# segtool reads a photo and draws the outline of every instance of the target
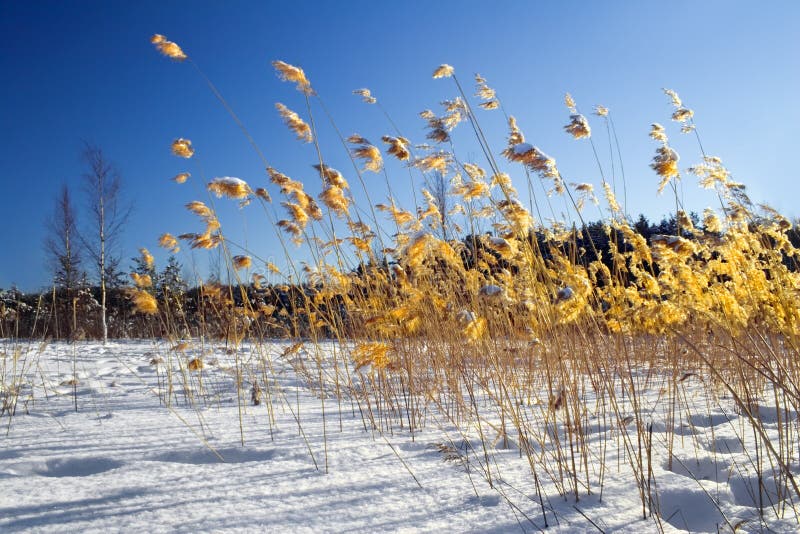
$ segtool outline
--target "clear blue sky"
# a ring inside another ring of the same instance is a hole
[[[431,80],[431,71],[442,62],[451,64],[471,93],[475,71],[485,76],[531,141],[556,158],[567,181],[600,183],[589,144],[571,139],[561,130],[569,118],[562,97],[569,90],[587,115],[595,103],[610,107],[619,134],[628,186],[628,212],[658,219],[673,208],[669,195],[656,196],[657,178],[648,166],[656,145],[646,136],[651,122],[666,124],[685,169],[701,158],[695,141],[679,134],[661,87],[675,88],[694,113],[707,152],[720,156],[757,201],[767,202],[791,217],[800,215],[800,186],[794,167],[800,91],[800,2],[700,1],[654,2],[309,2],[0,1],[0,6],[0,182],[4,223],[0,238],[0,288],[39,289],[51,283],[43,252],[44,226],[61,183],[70,184],[80,201],[81,147],[84,139],[100,146],[122,173],[126,197],[136,206],[122,241],[123,267],[140,246],[147,246],[162,264],[166,255],[155,245],[159,234],[198,231],[199,223],[181,207],[190,199],[204,199],[200,177],[237,176],[258,187],[267,183],[260,161],[191,65],[173,63],[153,50],[148,37],[157,32],[180,44],[218,87],[246,123],[273,166],[319,191],[313,147],[295,142],[278,117],[273,104],[279,101],[305,115],[301,95],[276,78],[269,61],[280,59],[303,67],[345,135],[357,132],[376,143],[393,129],[375,108],[361,103],[350,91],[370,87],[407,137],[423,143],[425,128],[417,113],[457,94],[451,80]],[[251,208],[240,213],[223,201],[223,229],[264,257],[283,257],[263,216]],[[344,172],[353,186],[358,182],[320,108],[315,109],[327,161]],[[506,127],[500,112],[481,112],[480,119],[496,152],[505,147]],[[169,154],[169,143],[178,136],[192,139],[198,160],[182,161]],[[465,124],[454,134],[461,157],[482,163]],[[685,176],[685,205],[698,211],[714,201],[696,192],[695,180]],[[402,203],[409,205],[408,174],[395,165],[389,174]],[[376,201],[386,200],[381,176],[369,175]],[[597,147],[608,149],[601,123],[592,117]],[[169,178],[184,170],[194,174],[189,183],[178,187]]]

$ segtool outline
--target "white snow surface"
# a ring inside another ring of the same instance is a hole
[[[525,142],[514,145],[513,150],[516,155],[523,155],[535,150],[535,146]]]
[[[431,412],[425,429],[412,435],[398,423],[381,433],[364,423],[357,401],[344,394],[340,404],[331,390],[333,367],[321,366],[329,385],[324,404],[313,381],[318,368],[307,362],[320,357],[318,350],[282,356],[289,343],[269,342],[261,346],[245,345],[233,354],[196,343],[179,358],[160,342],[55,343],[44,346],[0,343],[6,392],[13,379],[21,386],[15,416],[0,416],[0,532],[539,532],[674,532],[761,531],[795,532],[799,527],[790,505],[781,519],[776,516],[779,502],[771,472],[765,478],[763,520],[759,519],[757,479],[751,468],[752,441],[743,443],[739,415],[723,403],[697,397],[698,414],[685,414],[676,431],[673,462],[669,467],[661,441],[665,428],[656,387],[642,403],[647,408],[642,417],[653,425],[654,455],[652,466],[662,521],[642,517],[642,503],[623,449],[609,444],[605,459],[606,473],[602,492],[560,495],[545,473],[539,472],[544,498],[544,517],[528,461],[514,445],[514,435],[505,449],[501,438],[486,452]],[[235,382],[237,364],[242,370],[271,368],[260,406],[250,403],[250,373],[244,370],[243,395],[238,403]],[[589,415],[588,441],[605,433],[620,434],[622,424]],[[183,371],[186,362],[202,353],[206,366],[200,374]],[[170,406],[164,405],[166,370],[174,372]],[[492,487],[482,475],[487,453],[493,479]],[[337,351],[333,343],[322,345],[322,361]],[[186,376],[193,399],[180,385]],[[688,385],[685,393],[690,399],[697,393]]]
[[[248,186],[247,182],[242,179],[235,177],[227,177],[219,177],[215,178],[210,182],[213,184],[221,184],[234,187],[243,186]]]

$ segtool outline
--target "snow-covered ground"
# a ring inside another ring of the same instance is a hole
[[[139,532],[269,531],[274,532],[513,532],[547,530],[557,532],[759,531],[796,532],[799,527],[788,496],[782,513],[772,469],[767,471],[761,500],[753,467],[755,452],[735,411],[695,398],[704,411],[688,415],[675,437],[673,465],[668,464],[663,443],[665,425],[653,408],[646,417],[653,429],[652,491],[662,519],[642,518],[642,502],[623,448],[607,447],[603,493],[562,497],[541,472],[545,515],[527,459],[513,446],[484,451],[432,414],[424,430],[413,435],[397,427],[381,434],[369,428],[353,398],[328,395],[324,402],[288,357],[281,357],[288,344],[246,345],[233,355],[220,348],[205,351],[203,372],[185,370],[197,346],[187,349],[180,364],[167,345],[150,341],[45,345],[0,343],[5,399],[11,384],[21,382],[15,416],[0,416],[0,532],[32,531]],[[260,405],[251,404],[251,369],[268,371]],[[612,421],[604,426],[598,421],[590,425],[587,439],[621,431]],[[236,362],[244,372],[241,401],[236,401]],[[483,476],[486,457],[491,465],[492,487]],[[658,406],[657,389],[643,404]],[[166,403],[169,370],[174,388]],[[764,506],[764,519],[759,519],[759,500]]]

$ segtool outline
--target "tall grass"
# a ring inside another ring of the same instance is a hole
[[[460,458],[504,497],[511,490],[498,471],[497,452],[512,447],[526,464],[545,525],[553,518],[549,500],[557,496],[578,503],[589,495],[602,499],[609,470],[629,469],[644,516],[662,520],[653,458],[667,457],[669,470],[692,460],[672,455],[676,447],[702,447],[694,428],[721,412],[728,414],[750,461],[735,468],[741,473],[755,473],[754,500],[764,520],[796,512],[800,389],[800,324],[798,254],[787,236],[792,224],[773,209],[755,207],[718,158],[705,154],[692,115],[674,91],[667,91],[680,130],[698,140],[699,162],[688,170],[719,197],[719,211],[707,209],[699,225],[684,212],[676,183],[682,172],[664,127],[654,123],[650,134],[656,144],[651,167],[664,190],[671,190],[677,224],[674,235],[654,235],[648,242],[635,228],[614,192],[626,189],[619,144],[608,109],[594,109],[607,137],[608,162],[598,152],[590,122],[568,94],[566,134],[590,144],[603,190],[601,203],[590,184],[571,184],[562,176],[554,159],[529,142],[511,114],[506,140],[488,140],[475,108],[506,114],[502,101],[483,77],[476,77],[476,98],[470,97],[452,67],[442,64],[432,76],[451,85],[454,95],[440,114],[424,110],[431,145],[415,145],[399,131],[388,113],[383,150],[360,135],[339,138],[342,146],[323,146],[317,136],[320,119],[337,124],[302,69],[279,61],[273,64],[280,78],[295,84],[302,97],[297,111],[276,103],[281,118],[301,142],[310,143],[323,189],[317,199],[307,193],[304,185],[271,166],[242,121],[198,67],[176,44],[156,35],[152,41],[165,56],[193,63],[263,160],[270,186],[257,188],[238,178],[220,177],[207,183],[207,196],[188,205],[204,228],[178,237],[192,248],[220,250],[234,284],[203,286],[200,349],[187,357],[188,331],[173,303],[156,301],[147,291],[147,280],[137,280],[132,296],[140,312],[152,314],[174,344],[167,357],[180,362],[181,377],[164,374],[164,403],[176,400],[174,384],[181,383],[187,402],[208,402],[213,385],[203,381],[203,345],[216,337],[230,348],[240,416],[247,404],[264,404],[271,431],[275,401],[290,410],[317,468],[328,470],[328,450],[314,451],[304,434],[301,406],[278,387],[271,368],[274,357],[289,362],[319,399],[326,434],[341,429],[343,412],[359,413],[366,431],[382,437],[403,433],[413,439],[431,427],[448,436],[439,447],[449,459]],[[274,229],[289,268],[285,273],[227,238],[212,196],[228,198],[265,215],[264,227]],[[391,189],[390,160],[397,160],[418,185],[413,206],[401,206]],[[450,133],[463,122],[483,157],[478,161],[463,160]],[[342,150],[352,163],[352,183],[325,162]],[[582,211],[590,202],[602,206],[603,222],[590,233]],[[568,207],[570,220],[545,224],[543,216],[557,203]],[[180,158],[194,157],[190,140],[178,139],[171,148]],[[384,175],[387,191],[366,187],[365,173]],[[443,176],[449,189],[446,199],[431,192],[436,175]],[[281,354],[269,351],[270,339],[277,334],[289,340]],[[258,295],[293,301],[291,307],[263,304]],[[250,341],[258,358],[242,359],[238,346]],[[381,105],[367,89],[359,89],[366,105]],[[174,251],[178,241],[166,233],[161,243]],[[308,263],[293,262],[298,247]],[[527,192],[527,206],[517,191]]]

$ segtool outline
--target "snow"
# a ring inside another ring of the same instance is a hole
[[[568,286],[566,286],[558,290],[557,294],[557,298],[559,301],[568,300],[575,294],[572,288]]]
[[[0,382],[21,384],[15,416],[0,416],[0,532],[126,531],[149,532],[267,531],[284,532],[533,532],[546,527],[527,459],[516,446],[518,437],[509,431],[507,448],[500,434],[488,454],[494,487],[484,479],[485,457],[474,430],[460,433],[439,413],[431,412],[424,430],[412,434],[397,425],[380,432],[363,421],[356,399],[345,394],[340,403],[332,393],[337,345],[323,342],[320,351],[291,353],[289,343],[269,342],[229,351],[197,342],[177,357],[165,342],[129,342],[23,345],[0,342]],[[742,432],[742,418],[722,399],[706,399],[695,376],[682,381],[685,397],[694,409],[676,421],[672,466],[666,455],[663,399],[658,387],[649,388],[641,400],[641,419],[652,428],[655,492],[664,531],[714,532],[722,530],[795,532],[799,526],[789,505],[782,519],[775,516],[781,500],[775,475],[767,468],[761,498],[752,459],[754,433]],[[636,429],[632,417],[619,422],[589,414],[586,439],[590,442],[610,437],[605,455],[606,476],[602,493],[561,496],[545,474],[540,472],[548,525],[551,532],[658,532],[656,518],[642,519],[642,503],[619,436]],[[269,374],[261,405],[250,403],[251,380]],[[186,361],[201,356],[207,364],[201,374],[186,371]],[[329,383],[323,406],[318,387],[317,362]],[[779,420],[761,406],[769,434]],[[242,371],[243,391],[239,404],[235,386],[238,367]],[[165,402],[168,371],[175,387],[168,407]],[[497,428],[487,413],[483,433],[493,433]],[[759,518],[758,500],[765,502],[763,523]]]
[[[480,288],[479,293],[480,297],[485,297],[490,299],[497,298],[501,297],[504,292],[503,288],[493,284],[489,284]]]
[[[514,154],[519,155],[523,155],[535,150],[535,146],[525,142],[516,144],[513,148]]]
[[[218,177],[213,179],[210,183],[220,185],[224,187],[230,187],[234,188],[241,187],[249,187],[246,181],[236,177],[232,177],[226,176],[224,177]]]
[[[476,320],[477,320],[477,316],[474,312],[470,310],[462,309],[456,314],[456,318],[458,322],[465,325]]]

